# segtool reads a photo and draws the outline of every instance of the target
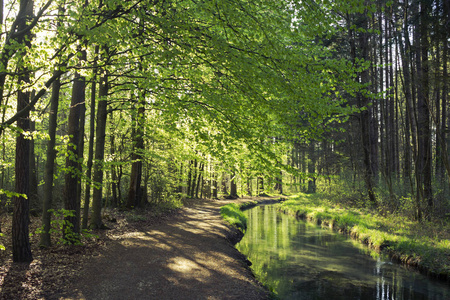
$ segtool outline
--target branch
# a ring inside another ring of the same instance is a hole
[[[33,97],[28,105],[18,112],[12,117],[4,122],[0,124],[0,134],[10,125],[11,125],[19,119],[27,114],[47,91],[55,80],[59,78],[61,75],[65,73],[65,71],[61,71],[60,67],[58,70],[54,72],[53,76],[47,80],[43,88]],[[72,54],[67,57],[66,64],[74,55],[74,54]]]

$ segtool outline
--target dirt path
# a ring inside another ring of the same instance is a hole
[[[258,299],[267,299],[267,293],[258,285],[245,265],[243,257],[225,238],[229,230],[221,218],[219,208],[230,201],[206,201],[182,209],[181,213],[161,223],[142,228],[138,231],[112,236],[106,251],[99,256],[91,258],[83,267],[79,279],[74,281],[73,286],[68,287],[68,292],[61,298],[70,299]]]

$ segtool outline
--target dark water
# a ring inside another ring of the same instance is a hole
[[[293,217],[277,212],[274,206],[267,205],[256,207],[245,212],[248,217],[248,229],[245,236],[237,246],[238,250],[245,254],[253,264],[252,268],[260,281],[264,283],[270,288],[282,299],[337,299],[418,300],[445,300],[450,299],[450,287],[447,283],[429,279],[421,274],[383,258],[370,256],[367,247],[340,234],[303,221],[298,221]]]

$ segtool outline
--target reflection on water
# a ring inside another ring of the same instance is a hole
[[[444,283],[432,280],[418,273],[382,258],[375,259],[367,255],[365,247],[340,234],[303,221],[298,221],[294,218],[277,212],[274,206],[268,205],[256,207],[246,211],[248,218],[248,229],[245,236],[237,246],[238,250],[246,255],[253,264],[252,268],[259,279],[269,287],[282,299],[344,299],[411,300],[426,299],[431,300],[450,299],[450,287]]]

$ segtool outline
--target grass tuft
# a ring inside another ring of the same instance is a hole
[[[245,232],[247,228],[247,219],[243,212],[241,210],[241,206],[235,203],[230,203],[220,208],[220,213],[224,220],[228,222],[232,226],[236,227],[237,228],[243,232]]]

